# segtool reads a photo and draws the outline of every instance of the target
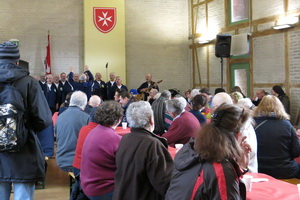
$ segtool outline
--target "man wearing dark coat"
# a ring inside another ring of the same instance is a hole
[[[13,42],[5,42],[0,45],[0,83],[12,83],[16,89],[20,92],[24,102],[26,123],[23,130],[24,135],[29,135],[24,145],[19,151],[15,152],[6,151],[0,152],[0,198],[6,200],[10,198],[12,183],[14,187],[14,199],[33,199],[34,194],[35,184],[38,181],[44,181],[45,177],[45,163],[43,151],[37,137],[36,133],[41,131],[47,127],[52,123],[51,112],[41,88],[37,80],[30,76],[28,70],[22,68],[18,66],[20,56],[18,47]]]

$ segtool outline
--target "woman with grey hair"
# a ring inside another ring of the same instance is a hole
[[[115,189],[113,198],[114,200],[125,199],[145,199],[158,200],[163,199],[169,184],[173,167],[173,162],[167,148],[167,143],[165,139],[153,134],[154,124],[153,113],[149,102],[140,101],[131,103],[127,109],[126,116],[131,127],[131,131],[132,132],[122,137],[116,156],[116,162],[117,170],[115,176]],[[130,187],[128,187],[128,183],[130,183]]]
[[[195,137],[195,133],[200,130],[200,124],[195,116],[189,112],[185,111],[185,107],[187,103],[185,99],[183,97],[179,97],[179,98],[166,101],[166,108],[171,117],[173,117],[173,121],[170,127],[170,129],[162,136],[164,137],[168,140],[168,144],[173,147],[175,147],[175,144],[186,144],[190,139]]]

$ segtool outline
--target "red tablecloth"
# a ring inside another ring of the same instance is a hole
[[[170,154],[173,159],[174,160],[176,153],[176,149],[172,147],[168,146],[168,150]]]
[[[123,135],[127,134],[131,132],[129,127],[126,128],[128,129],[123,129],[123,128],[118,126],[117,128],[116,126],[116,130],[115,128],[116,133],[120,135],[121,136],[125,136]]]
[[[269,179],[269,181],[263,182],[253,182],[252,185],[252,190],[251,192],[247,192],[247,200],[298,200],[299,196],[297,186],[280,180],[274,178],[265,174],[257,173],[247,173],[247,175],[251,175],[254,179],[257,178],[265,178]]]

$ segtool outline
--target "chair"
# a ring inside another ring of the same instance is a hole
[[[294,178],[290,178],[292,179],[279,179],[279,180],[290,183],[295,185],[300,184],[300,179]]]

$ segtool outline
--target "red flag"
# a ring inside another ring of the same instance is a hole
[[[50,35],[48,31],[48,43],[46,47],[46,51],[45,64],[45,68],[46,74],[51,74],[51,66],[50,51]]]

